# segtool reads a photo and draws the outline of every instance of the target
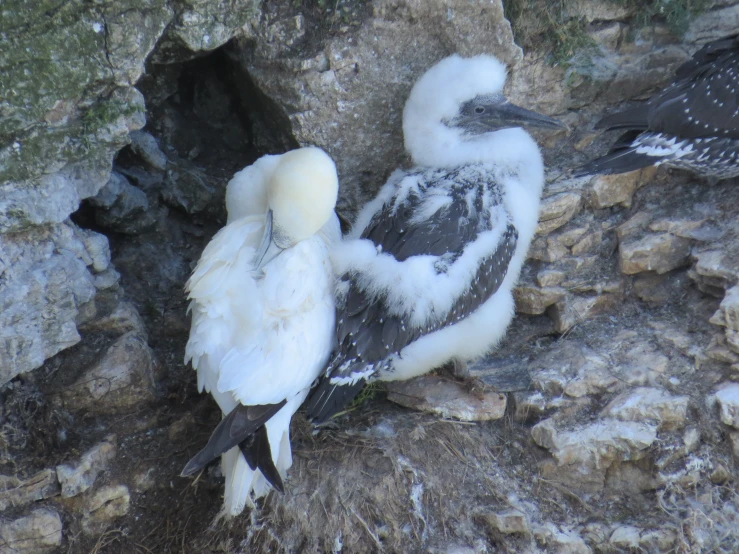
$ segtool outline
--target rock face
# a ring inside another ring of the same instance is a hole
[[[58,513],[48,509],[36,509],[27,516],[12,521],[0,523],[0,553],[4,554],[52,552],[62,544],[62,522]]]
[[[16,477],[0,476],[0,512],[12,507],[23,506],[32,502],[42,500],[57,495],[60,491],[59,483],[55,471],[46,469],[24,480],[19,479]]]
[[[46,359],[77,343],[80,339],[75,322],[83,305],[93,300],[96,291],[94,274],[104,272],[111,261],[105,236],[81,230],[70,224],[63,224],[41,227],[22,233],[0,234],[0,266],[3,276],[0,300],[0,385],[5,383],[20,373],[26,372],[41,366]]]
[[[117,413],[128,410],[154,399],[153,363],[152,351],[143,338],[133,332],[129,332],[119,338],[105,353],[103,358],[86,370],[79,379],[62,394],[65,407],[70,411],[87,410],[104,414]]]
[[[94,483],[99,473],[107,468],[111,460],[116,456],[116,438],[114,435],[85,453],[76,464],[65,464],[57,466],[56,471],[61,487],[61,494],[63,498],[73,497],[88,490]]]
[[[739,552],[736,487],[732,475],[739,447],[739,230],[736,224],[739,189],[732,181],[712,185],[686,173],[650,168],[623,175],[570,179],[570,168],[606,151],[615,137],[593,131],[594,120],[663,88],[674,70],[705,40],[733,32],[739,5],[733,0],[708,1],[705,13],[690,13],[682,38],[670,19],[697,3],[647,3],[568,0],[562,3],[465,0],[390,0],[319,2],[232,0],[31,3],[9,0],[3,4],[0,98],[0,347],[0,552],[133,551],[363,552],[376,551],[583,553],[621,551]],[[283,495],[272,495],[259,509],[228,525],[210,526],[222,502],[222,480],[216,463],[194,481],[176,477],[222,416],[207,397],[197,395],[194,372],[181,364],[189,325],[182,288],[205,243],[224,222],[223,195],[229,177],[261,155],[312,143],[325,148],[336,158],[341,178],[340,213],[348,220],[394,168],[406,164],[400,124],[404,100],[415,79],[439,58],[451,53],[494,53],[510,65],[506,95],[521,105],[560,117],[571,131],[538,135],[548,171],[537,233],[515,294],[518,315],[497,351],[471,366],[466,383],[434,375],[376,392],[317,434],[298,416],[292,430],[294,463]],[[560,52],[572,42],[585,45],[564,61]]]
[[[465,56],[494,51],[505,63],[514,64],[522,59],[521,51],[513,42],[510,24],[503,18],[503,7],[500,1],[449,2],[444,0],[432,0],[428,2],[381,0],[368,4],[369,15],[353,33],[339,34],[318,46],[310,40],[309,23],[301,16],[287,15],[278,7],[266,8],[253,48],[243,48],[242,63],[263,93],[280,107],[277,115],[286,118],[298,143],[318,145],[336,159],[342,186],[339,210],[353,212],[357,202],[378,190],[391,170],[403,160],[401,117],[405,99],[415,79],[441,57],[456,51]]]

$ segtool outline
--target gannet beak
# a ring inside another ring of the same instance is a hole
[[[498,128],[502,127],[525,126],[553,129],[568,129],[567,125],[555,119],[533,111],[525,109],[505,100],[504,102],[488,106],[487,112],[489,121]]]
[[[283,249],[277,246],[273,239],[273,211],[270,209],[267,213],[264,233],[261,245],[255,257],[256,262],[256,270],[258,271],[280,254]]]

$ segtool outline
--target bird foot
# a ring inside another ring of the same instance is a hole
[[[470,375],[467,362],[456,358],[455,358],[444,366],[445,369],[450,376],[456,379],[464,380],[469,379]]]

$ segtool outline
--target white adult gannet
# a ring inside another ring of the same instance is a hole
[[[309,416],[319,423],[341,410],[369,380],[406,380],[453,360],[463,362],[482,356],[494,347],[504,334],[515,310],[511,290],[516,281],[536,227],[545,172],[537,143],[519,126],[524,123],[551,128],[563,127],[558,121],[508,103],[502,93],[507,71],[503,64],[487,54],[465,59],[455,54],[434,65],[414,85],[406,104],[403,116],[404,143],[416,166],[409,171],[396,171],[374,199],[359,214],[349,240],[338,247],[333,255],[336,273],[342,276],[343,299],[337,314],[338,347],[308,402]]]
[[[224,514],[231,516],[239,514],[247,503],[270,492],[268,482],[282,492],[284,476],[292,463],[289,430],[291,417],[302,403],[310,387],[327,362],[332,347],[335,321],[334,282],[328,247],[342,237],[334,209],[339,187],[334,162],[319,148],[308,147],[277,156],[265,156],[235,175],[227,187],[228,224],[209,242],[186,286],[192,312],[192,325],[184,359],[197,370],[199,390],[210,391],[225,415],[204,448],[187,463],[182,475],[191,475],[221,454],[225,484]]]

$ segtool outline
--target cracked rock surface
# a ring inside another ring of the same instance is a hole
[[[511,30],[512,2],[470,0],[273,1],[163,0],[6,2],[2,5],[0,65],[0,391],[0,553],[267,552],[601,553],[622,552],[739,552],[737,469],[739,446],[739,189],[732,180],[711,184],[684,172],[650,168],[622,175],[572,179],[567,170],[606,151],[616,137],[592,130],[597,118],[648,98],[704,40],[735,32],[739,6],[734,0],[709,1],[678,35],[656,14],[645,27],[639,3],[566,0],[566,11],[598,48],[554,64],[543,34],[533,43],[518,33],[535,23],[536,9],[525,9]],[[212,525],[222,501],[223,478],[216,463],[192,479],[178,477],[186,461],[202,446],[221,416],[212,399],[197,393],[193,371],[181,364],[190,323],[182,287],[206,243],[224,222],[224,189],[232,174],[262,155],[312,143],[328,150],[337,160],[341,181],[340,214],[347,222],[394,168],[406,164],[400,125],[403,102],[415,79],[436,60],[450,53],[494,53],[510,65],[506,94],[516,103],[561,118],[571,131],[537,135],[548,168],[539,226],[515,294],[517,314],[503,343],[461,379],[445,370],[410,382],[370,389],[348,412],[317,433],[298,415],[292,427],[294,462],[283,495],[274,494],[233,522]]]

